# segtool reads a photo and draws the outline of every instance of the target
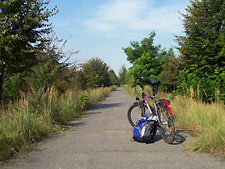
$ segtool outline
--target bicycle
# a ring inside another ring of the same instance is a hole
[[[140,100],[138,96],[136,96],[137,103],[136,101],[128,110],[127,114],[128,120],[132,127],[134,127],[141,117],[147,113],[149,113],[152,120],[155,120],[157,123],[157,129],[159,132],[164,141],[169,144],[173,143],[175,139],[175,129],[172,112],[171,108],[169,106],[171,101],[163,99],[158,99],[157,100],[156,95],[158,91],[158,86],[160,85],[160,81],[158,80],[150,80],[150,85],[152,86],[153,96],[148,95],[144,92],[144,88],[141,84],[139,79],[137,82],[132,85],[132,89],[134,86],[136,92],[136,86],[138,85],[141,87],[142,91],[142,100],[141,98]],[[153,100],[153,107],[149,104],[146,98],[146,96]],[[143,80],[143,79],[144,78],[140,79]],[[138,113],[137,111],[138,108]]]

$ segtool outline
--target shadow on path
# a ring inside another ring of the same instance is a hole
[[[175,142],[177,143],[173,143],[174,145],[181,144],[187,140],[185,139],[189,136],[185,135],[184,134],[184,130],[177,129],[176,131]]]
[[[72,121],[68,123],[68,126],[73,127],[79,127],[85,124],[85,122],[76,120],[77,121]]]
[[[184,136],[184,131],[182,130],[178,130],[180,129],[176,130],[175,140],[174,141],[171,145],[178,145],[184,143],[186,140],[187,136]],[[162,140],[161,134],[160,136],[158,133],[154,136],[154,140],[151,142],[150,143],[150,144],[158,141]]]
[[[120,103],[112,103],[108,104],[101,104],[94,107],[90,109],[90,111],[93,110],[101,109],[105,109],[114,107],[118,107],[122,104]]]

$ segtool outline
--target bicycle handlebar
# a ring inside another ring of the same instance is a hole
[[[141,80],[143,80],[143,77],[140,77],[142,78],[137,81],[138,82],[133,83],[132,87],[131,85],[132,88],[137,86],[138,85],[143,89],[144,88],[140,83]]]

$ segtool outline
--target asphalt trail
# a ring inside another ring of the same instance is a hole
[[[178,134],[186,140],[181,144],[176,144],[170,145],[165,143],[160,136],[156,136],[156,141],[151,144],[139,143],[131,141],[132,135],[132,129],[127,120],[127,111],[129,107],[134,101],[123,88],[118,88],[104,101],[99,105],[89,111],[85,117],[72,122],[71,123],[71,130],[61,134],[45,139],[38,144],[35,150],[27,154],[23,157],[19,157],[12,160],[0,168],[7,169],[141,169],[145,168],[154,169],[225,169],[225,163],[224,159],[214,157],[208,154],[198,153],[193,153],[184,151],[184,147],[188,145],[193,139],[186,133],[178,130]]]

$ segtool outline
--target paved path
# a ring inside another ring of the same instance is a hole
[[[166,144],[159,136],[157,141],[151,144],[138,143],[131,141],[132,133],[132,129],[127,120],[127,108],[133,103],[133,99],[122,88],[118,88],[115,92],[98,106],[88,112],[85,118],[79,119],[73,122],[71,130],[48,139],[46,139],[37,146],[36,150],[23,157],[12,160],[6,165],[1,168],[7,169],[87,169],[145,169],[143,168],[155,169],[225,169],[225,160],[205,154],[197,153],[192,153],[183,151],[184,147],[191,141],[191,137],[182,132],[178,133],[186,139],[182,144],[176,144],[172,145]]]

